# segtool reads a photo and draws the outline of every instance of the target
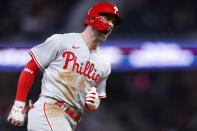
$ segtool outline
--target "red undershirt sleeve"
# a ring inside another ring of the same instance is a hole
[[[17,87],[16,100],[25,102],[26,100],[27,95],[34,81],[34,79],[38,72],[41,70],[33,59],[31,59],[27,64],[26,66],[21,73],[19,78]]]

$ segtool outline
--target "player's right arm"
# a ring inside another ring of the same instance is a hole
[[[7,119],[10,123],[15,125],[22,126],[24,123],[26,115],[25,110],[25,103],[27,95],[33,83],[35,77],[40,70],[41,70],[34,60],[35,59],[31,59],[27,64],[21,73],[18,81],[16,97],[14,104],[9,115]]]
[[[24,124],[25,114],[24,110],[26,98],[30,88],[32,85],[35,77],[38,72],[48,66],[48,64],[56,58],[58,54],[58,51],[61,46],[58,45],[61,43],[63,37],[62,36],[64,35],[59,34],[55,34],[50,37],[41,44],[38,45],[32,48],[29,52],[32,58],[27,64],[20,76],[18,81],[17,90],[16,99],[7,120],[11,123],[15,125],[22,125]]]
[[[11,123],[15,125],[19,125],[19,126],[24,124],[25,116],[25,112],[22,110],[24,110],[26,98],[30,88],[32,85],[35,77],[38,72],[46,67],[49,63],[55,59],[58,53],[59,44],[61,41],[62,35],[56,34],[47,39],[46,41],[32,48],[29,52],[32,58],[27,64],[23,71],[22,72],[19,78],[17,88],[16,99],[7,120]]]

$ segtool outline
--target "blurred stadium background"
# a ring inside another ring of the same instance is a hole
[[[112,73],[107,82],[107,99],[103,100],[102,104],[98,110],[92,113],[88,112],[84,115],[82,122],[78,126],[77,131],[197,131],[197,37],[197,0],[105,0],[117,5],[125,22],[122,27],[115,29],[107,42],[101,44],[101,48],[112,64]],[[85,16],[89,8],[94,4],[104,0],[7,0],[0,0],[0,97],[0,131],[26,131],[26,122],[24,127],[19,127],[13,126],[5,121],[15,98],[17,82],[19,75],[25,64],[30,58],[28,53],[28,49],[42,42],[48,37],[56,33],[81,32],[83,28]],[[39,73],[35,80],[34,84],[29,93],[28,98],[36,101],[40,92],[42,73]]]

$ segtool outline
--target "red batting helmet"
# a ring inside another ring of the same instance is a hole
[[[109,26],[109,24],[103,20],[100,16],[100,14],[111,14],[115,16],[116,21],[115,26],[120,25],[122,22],[122,20],[120,16],[119,17],[119,12],[117,7],[114,5],[110,3],[102,2],[103,3],[99,3],[95,5],[89,10],[87,15],[86,18],[85,24],[91,25],[93,27],[98,30],[101,30],[102,31],[108,28]]]

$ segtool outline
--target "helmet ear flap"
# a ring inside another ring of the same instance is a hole
[[[98,15],[97,16],[95,15],[88,14],[86,18],[86,24],[88,24],[95,28],[95,29],[103,31],[104,30],[108,28],[109,26],[110,25],[106,22]]]
[[[93,17],[91,18],[92,20],[90,21],[93,21],[97,18]]]
[[[103,20],[100,16],[97,16],[95,20],[92,22],[92,26],[97,29],[102,31],[108,28],[109,26],[109,24]]]

